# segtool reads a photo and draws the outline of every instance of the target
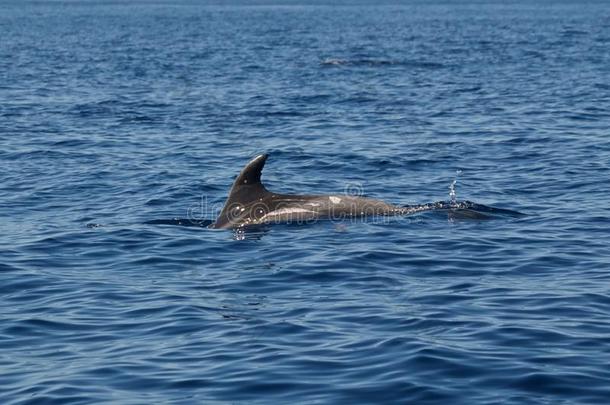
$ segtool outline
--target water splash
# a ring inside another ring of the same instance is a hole
[[[457,199],[456,186],[459,175],[463,172],[460,170],[456,170],[456,176],[454,180],[452,182],[449,187],[449,196],[452,207],[453,206],[457,205]]]

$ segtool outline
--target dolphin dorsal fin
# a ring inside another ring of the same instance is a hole
[[[230,226],[231,222],[231,210],[236,207],[242,208],[252,201],[262,198],[269,193],[261,182],[261,174],[268,156],[267,154],[261,154],[252,159],[241,171],[234,182],[221,212],[215,222],[211,227],[216,228],[221,228]]]
[[[231,194],[236,187],[243,186],[251,186],[259,184],[262,186],[261,181],[261,174],[266,161],[269,155],[266,154],[262,154],[257,156],[248,163],[242,170],[236,179],[231,190]]]

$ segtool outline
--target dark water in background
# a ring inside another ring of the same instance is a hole
[[[0,2],[0,397],[2,403],[362,403],[607,403],[610,396],[610,184],[610,8],[606,2],[420,3],[399,5],[225,5],[144,3]],[[273,191],[335,193],[347,188],[396,203],[423,203],[448,198],[449,186],[455,178],[458,198],[526,212],[527,218],[456,222],[435,213],[383,221],[279,227],[248,235],[190,227],[146,224],[156,220],[191,217],[212,219],[242,165],[259,152],[271,153],[263,178]]]

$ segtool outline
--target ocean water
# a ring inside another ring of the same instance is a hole
[[[610,396],[610,11],[607,2],[448,1],[385,3],[282,2],[31,2],[1,1],[0,8],[0,402],[4,404],[280,403],[607,404]],[[214,220],[239,169],[257,153],[270,153],[263,179],[270,189],[288,193],[355,193],[406,205],[450,199],[451,184],[458,199],[521,212],[527,215],[482,221],[433,212],[400,218],[274,226],[250,232],[214,231],[198,225]]]

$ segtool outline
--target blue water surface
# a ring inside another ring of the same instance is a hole
[[[241,2],[0,2],[0,404],[174,403],[321,404],[351,403],[528,404],[608,403],[610,390],[610,8],[606,1],[453,1],[371,2]],[[470,221],[432,212],[401,218],[275,226],[250,232],[213,231],[197,225],[214,219],[236,174],[252,156],[266,151],[270,156],[263,177],[270,189],[288,193],[357,193],[403,205],[447,200],[454,180],[457,198],[525,213],[526,217]]]

